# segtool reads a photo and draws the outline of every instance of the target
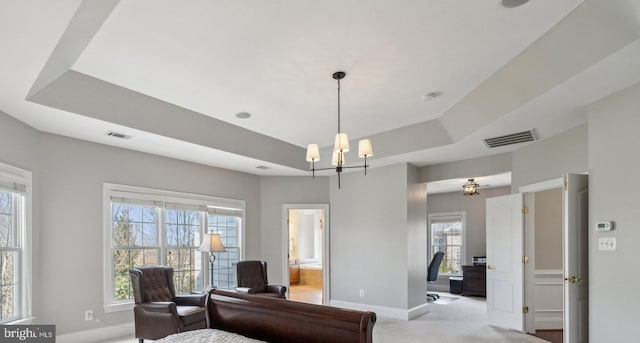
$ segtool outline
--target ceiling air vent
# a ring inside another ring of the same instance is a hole
[[[106,133],[106,135],[122,139],[128,139],[132,137],[124,134],[111,131],[110,131]]]
[[[494,148],[519,143],[535,141],[536,139],[533,130],[530,130],[521,132],[502,136],[498,137],[490,138],[484,140],[485,144],[488,148]]]

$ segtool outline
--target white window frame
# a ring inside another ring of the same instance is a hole
[[[121,198],[148,201],[155,201],[188,205],[237,210],[241,211],[240,219],[241,223],[238,234],[239,248],[239,259],[244,259],[245,236],[244,232],[245,228],[246,202],[242,200],[231,199],[195,194],[141,187],[109,183],[103,183],[103,262],[103,300],[105,313],[129,310],[133,308],[134,304],[133,300],[115,301],[113,297],[113,286],[114,282],[112,268],[113,263],[112,256],[112,225],[111,221],[112,213],[112,198]],[[202,261],[203,271],[208,273],[209,265],[208,254],[202,253]],[[202,224],[203,229],[208,230],[206,215]],[[161,235],[158,242],[162,247],[165,243]],[[164,225],[164,218],[158,218],[162,225]],[[164,257],[160,253],[159,259],[164,262]]]
[[[428,251],[430,252],[429,259],[433,257],[434,253],[433,248],[433,238],[432,221],[441,221],[451,219],[451,220],[455,219],[456,220],[461,219],[462,224],[461,237],[462,246],[461,253],[461,266],[465,264],[466,258],[467,243],[466,240],[466,211],[456,211],[454,212],[430,213],[428,216]],[[451,276],[462,276],[462,267],[459,274],[451,273],[441,273],[438,275]]]
[[[17,214],[20,218],[19,223],[22,226],[17,229],[18,239],[21,243],[20,264],[18,268],[20,282],[20,286],[17,290],[18,304],[20,311],[19,318],[11,322],[4,323],[4,325],[25,323],[33,320],[32,311],[32,281],[33,277],[32,272],[32,199],[32,172],[0,162],[0,184],[11,184],[15,185],[14,189],[17,193],[21,193],[24,197],[22,212]]]

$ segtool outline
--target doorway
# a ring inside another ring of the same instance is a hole
[[[327,304],[329,297],[329,249],[328,245],[329,229],[327,224],[328,212],[328,205],[283,205],[284,232],[285,270],[285,281],[289,289],[288,299],[295,301],[318,304]]]
[[[556,187],[548,189],[524,193],[524,204],[528,212],[525,218],[525,254],[528,258],[525,268],[525,303],[529,308],[525,326],[527,332],[551,342],[562,342],[564,309],[563,298],[563,279],[564,271],[563,258],[562,187]]]
[[[588,341],[588,179],[588,175],[566,174],[562,178],[519,188],[523,195],[526,214],[524,222],[525,231],[525,256],[529,258],[524,268],[525,302],[529,312],[525,315],[525,332],[546,335],[547,339],[554,342],[579,343]]]

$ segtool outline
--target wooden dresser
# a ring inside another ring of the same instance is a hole
[[[470,265],[468,266],[462,266],[463,276],[463,280],[462,295],[472,295],[486,297],[486,265]]]

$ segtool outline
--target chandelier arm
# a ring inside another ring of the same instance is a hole
[[[330,170],[334,170],[337,168],[335,167],[329,167],[325,168],[316,168],[311,171],[319,171]]]
[[[360,165],[356,166],[344,166],[341,168],[345,169],[362,168],[366,168],[370,166],[368,165]]]

